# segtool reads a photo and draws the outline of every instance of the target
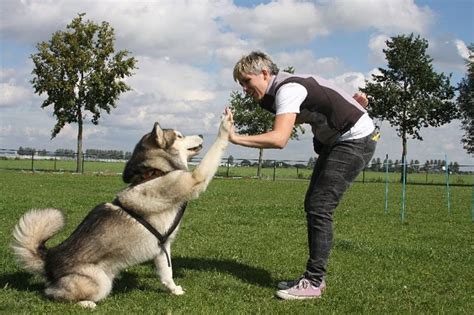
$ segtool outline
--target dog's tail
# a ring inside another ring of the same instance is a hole
[[[44,274],[44,260],[46,252],[45,242],[61,229],[65,225],[63,214],[58,209],[40,209],[42,210],[32,209],[21,217],[19,223],[14,227],[13,236],[12,248],[19,264],[26,270],[30,272]]]

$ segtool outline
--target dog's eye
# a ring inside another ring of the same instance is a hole
[[[180,139],[184,138],[181,134],[177,134],[177,138]]]

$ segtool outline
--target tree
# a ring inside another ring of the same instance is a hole
[[[75,152],[73,150],[67,149],[56,149],[55,154],[55,156],[65,157],[69,157],[74,158],[75,156]]]
[[[395,167],[394,162],[390,159],[389,158],[387,162],[386,160],[386,164],[388,168],[389,172],[393,172],[395,169]]]
[[[453,172],[454,173],[460,173],[460,166],[458,162],[453,162],[451,166],[450,164],[450,168]]]
[[[466,77],[462,79],[458,86],[459,96],[458,94],[457,101],[458,107],[461,114],[461,120],[462,128],[465,132],[461,140],[464,148],[469,154],[474,154],[474,43],[469,46],[470,55],[467,63],[468,71]]]
[[[426,53],[429,43],[418,35],[415,39],[412,33],[409,37],[404,35],[393,37],[387,41],[387,49],[383,49],[388,63],[388,69],[379,68],[380,74],[372,75],[373,82],[366,81],[366,88],[360,89],[368,95],[370,105],[368,110],[372,117],[389,121],[390,125],[396,128],[397,134],[402,140],[402,163],[404,163],[407,153],[407,137],[410,136],[414,139],[423,140],[418,131],[423,127],[436,127],[448,123],[460,115],[452,99],[454,95],[454,88],[450,84],[450,75],[439,74],[434,71],[432,65],[432,59]]]
[[[451,173],[454,174],[459,173],[459,164],[456,162],[450,162],[448,166],[448,169],[451,175]]]
[[[315,157],[310,157],[307,163],[306,167],[311,169],[314,168],[315,164],[316,164],[317,158]]]
[[[52,105],[57,122],[52,131],[51,139],[56,137],[65,125],[71,123],[78,123],[77,146],[77,172],[82,171],[82,141],[83,125],[87,111],[91,113],[91,122],[97,125],[103,110],[109,114],[115,106],[120,94],[131,89],[122,79],[132,75],[131,71],[135,69],[136,59],[128,56],[129,52],[123,49],[115,54],[114,43],[115,38],[113,29],[106,21],[99,25],[89,21],[83,21],[84,12],[72,20],[65,31],[58,31],[53,34],[50,41],[37,44],[38,53],[31,55],[34,64],[32,84],[36,93],[40,95],[46,93],[47,97],[42,104],[42,109]]]
[[[414,163],[413,167],[415,172],[418,173],[420,169],[421,165],[420,166],[420,162],[419,160],[415,160]]]
[[[32,155],[36,154],[36,149],[28,147],[26,147],[24,148],[20,146],[18,150],[17,149],[17,154],[20,155]]]
[[[232,91],[230,98],[230,108],[232,109],[233,113],[234,124],[238,132],[243,134],[254,135],[268,132],[272,129],[274,120],[274,115],[260,107],[258,103],[253,100],[250,96],[247,96],[238,91]],[[298,140],[298,131],[304,134],[304,129],[299,125],[295,125],[292,132],[290,139],[294,139]],[[257,173],[257,177],[261,177],[261,172],[263,157],[263,149],[259,149],[259,155]],[[293,67],[288,67],[284,72],[294,73]]]
[[[249,160],[245,159],[241,161],[240,165],[243,166],[247,166],[245,167],[251,166],[251,162]]]
[[[385,169],[385,168],[382,161],[380,157],[376,157],[378,158],[373,158],[372,160],[370,169],[373,171],[379,172],[380,171],[384,171]]]
[[[423,169],[425,172],[428,172],[430,168],[430,163],[427,159],[424,164]]]

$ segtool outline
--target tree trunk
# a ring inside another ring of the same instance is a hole
[[[406,164],[407,148],[407,136],[405,131],[403,129],[402,134],[402,146],[401,171],[400,183],[403,183],[404,169],[406,170],[406,168],[404,168],[405,162]],[[408,172],[406,172],[405,175],[405,179],[406,181],[406,177]]]
[[[257,177],[260,178],[261,178],[261,171],[263,159],[263,150],[261,147],[259,150],[259,156],[257,172]]]
[[[78,173],[82,173],[82,162],[83,158],[82,153],[82,140],[83,124],[82,115],[81,111],[79,111],[78,122],[78,126],[77,145],[77,157],[76,162],[77,160],[76,171]]]

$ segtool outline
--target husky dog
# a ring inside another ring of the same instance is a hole
[[[141,138],[125,168],[122,179],[130,185],[118,193],[114,202],[101,204],[92,209],[71,235],[56,247],[46,248],[45,243],[64,226],[64,217],[58,209],[32,209],[24,215],[14,229],[12,247],[19,262],[26,271],[43,274],[47,280],[45,294],[52,299],[77,302],[84,307],[94,308],[97,301],[105,298],[111,291],[114,277],[124,268],[153,259],[161,282],[172,294],[179,295],[184,293],[183,288],[174,283],[169,255],[171,244],[176,235],[180,217],[184,210],[186,202],[195,198],[206,189],[215,172],[228,144],[228,134],[231,124],[229,114],[222,118],[218,133],[218,137],[200,163],[192,172],[187,170],[187,162],[189,158],[198,154],[202,147],[203,140],[201,136],[183,136],[180,132],[169,129],[162,129],[159,124],[155,123],[152,131]]]

